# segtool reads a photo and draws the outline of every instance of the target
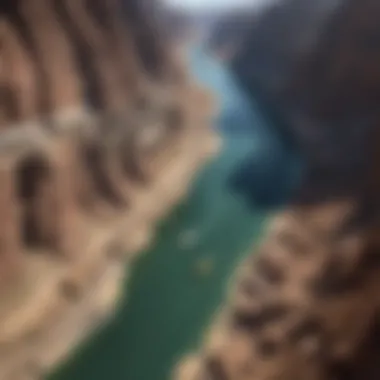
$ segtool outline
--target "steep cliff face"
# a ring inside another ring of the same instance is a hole
[[[241,36],[239,47],[230,61],[230,66],[241,83],[254,98],[260,101],[268,114],[275,114],[279,118],[278,127],[294,141],[308,167],[310,189],[317,187],[319,193],[343,195],[348,188],[357,193],[368,165],[368,156],[354,152],[368,151],[368,145],[378,113],[375,105],[378,89],[378,78],[376,45],[378,4],[372,1],[332,1],[282,0],[252,16],[252,22]],[[329,182],[328,189],[319,187]],[[353,182],[352,172],[358,176]]]
[[[284,0],[275,3],[271,6],[251,13],[250,22],[246,20],[246,29],[237,38],[241,39],[240,46],[232,60],[231,64],[238,74],[248,73],[249,69],[251,80],[256,80],[258,85],[271,92],[280,92],[287,84],[296,66],[308,53],[314,49],[329,18],[336,8],[336,2],[324,1],[313,2],[306,0]]]
[[[154,225],[185,193],[193,174],[216,149],[217,140],[209,127],[213,109],[211,97],[187,78],[185,67],[172,52],[151,12],[156,1],[96,1],[72,0],[63,1],[21,0],[4,2],[0,6],[1,67],[0,72],[0,201],[1,205],[0,234],[0,378],[5,380],[38,379],[108,315],[114,306],[125,271],[131,263],[135,253],[150,242]]]

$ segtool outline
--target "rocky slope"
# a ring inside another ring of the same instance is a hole
[[[211,97],[188,78],[184,64],[172,53],[159,24],[150,12],[153,1],[95,1],[88,9],[85,1],[67,1],[48,3],[38,0],[22,0],[0,4],[1,61],[0,80],[0,178],[1,225],[0,314],[0,379],[5,380],[40,379],[80,341],[108,317],[114,308],[122,282],[135,256],[152,238],[154,225],[184,195],[195,172],[217,148],[218,140],[209,127],[214,110]]]

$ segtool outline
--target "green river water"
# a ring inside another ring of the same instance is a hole
[[[255,212],[247,207],[243,200],[230,193],[224,183],[234,166],[251,151],[254,142],[246,136],[231,136],[226,136],[223,151],[199,175],[188,198],[172,212],[169,218],[159,226],[155,244],[136,261],[131,278],[126,285],[125,297],[120,304],[116,318],[107,326],[76,352],[72,359],[55,373],[49,380],[167,380],[177,359],[200,343],[203,331],[207,327],[223,298],[228,281],[238,263],[250,249],[259,236],[266,218],[262,212]],[[187,235],[193,237],[186,243],[183,238]]]

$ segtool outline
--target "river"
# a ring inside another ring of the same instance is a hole
[[[260,113],[237,87],[233,79],[220,65],[196,49],[190,59],[195,76],[201,81],[215,91],[221,104],[221,113],[215,123],[224,140],[224,148],[218,157],[199,173],[188,198],[172,212],[169,218],[161,223],[155,243],[138,260],[126,287],[125,297],[120,304],[116,318],[107,326],[86,343],[52,376],[50,380],[167,380],[175,362],[182,355],[199,344],[204,330],[208,325],[224,296],[228,280],[239,262],[258,241],[269,212],[260,205],[260,194],[265,194],[273,186],[273,178],[278,181],[277,175],[265,176],[278,158],[270,161],[268,151],[274,152],[275,140],[266,127],[265,121]],[[251,192],[244,187],[237,167],[244,171],[254,161],[269,165],[265,170],[248,169],[247,175],[251,173],[248,189],[261,188],[255,196],[258,202],[246,202],[253,197],[243,195]],[[238,193],[231,191],[231,183]]]

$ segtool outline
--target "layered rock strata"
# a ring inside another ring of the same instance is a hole
[[[0,281],[0,380],[42,379],[50,368],[68,355],[72,348],[111,315],[134,258],[152,239],[155,224],[185,195],[195,173],[218,148],[219,140],[210,128],[214,111],[211,96],[189,79],[184,65],[172,56],[164,39],[155,45],[154,33],[160,32],[138,6],[139,1],[64,1],[24,0],[0,4],[0,90],[2,95],[0,105],[0,197],[1,209],[0,248],[1,252]],[[142,52],[155,57],[154,68],[146,66]],[[142,19],[139,33],[128,16],[133,15]],[[151,25],[154,31],[140,37]]]

